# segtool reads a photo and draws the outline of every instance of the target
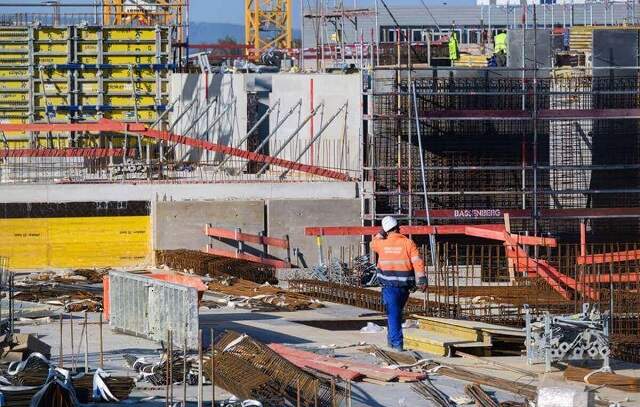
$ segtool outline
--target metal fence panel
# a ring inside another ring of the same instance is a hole
[[[173,331],[173,339],[178,346],[183,346],[186,337],[188,346],[194,349],[197,345],[197,337],[199,328],[198,313],[198,294],[195,288],[170,283],[141,275],[113,271],[109,273],[110,287],[109,291],[110,305],[110,326],[117,331],[147,338],[157,341],[166,339],[168,330]]]

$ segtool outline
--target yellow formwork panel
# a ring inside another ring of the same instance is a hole
[[[2,53],[0,56],[0,64],[5,65],[9,65],[13,67],[17,65],[21,65],[28,64],[28,55],[25,53]]]
[[[34,58],[35,65],[61,64],[66,64],[68,59],[67,55],[37,55]]]
[[[131,83],[123,82],[111,82],[105,84],[105,92],[108,94],[116,92],[132,92],[134,88]],[[139,92],[155,92],[156,88],[155,83],[151,82],[135,82],[135,89]]]
[[[104,101],[105,99],[105,104],[116,106],[132,106],[136,103],[131,96],[105,96]],[[142,96],[138,98],[137,105],[155,105],[155,98],[150,96]]]
[[[21,41],[28,40],[28,29],[19,30],[21,29],[0,29],[0,41]]]
[[[34,51],[37,52],[61,53],[68,53],[68,47],[66,43],[42,43],[38,42],[34,44]]]
[[[42,27],[34,30],[34,39],[39,42],[54,41],[63,41],[67,39],[68,33],[67,29],[61,28],[46,27]]]
[[[27,111],[23,112],[14,110],[9,112],[5,111],[0,111],[0,123],[5,124],[23,124],[28,122]],[[10,134],[9,132],[4,134]]]
[[[66,96],[52,96],[43,97],[45,96],[36,96],[34,99],[34,105],[37,107],[53,106],[64,105],[68,105]]]
[[[114,111],[110,111],[105,113],[104,117],[109,119],[118,120],[125,120],[130,121],[136,119],[134,111],[122,111],[116,110]],[[154,121],[157,117],[157,112],[153,110],[138,109],[138,120],[143,121]]]
[[[54,70],[45,70],[42,76],[45,82],[49,80],[62,79],[67,79],[69,75],[68,71]],[[39,73],[38,72],[37,76],[38,80],[40,77]]]
[[[28,82],[26,81],[3,80],[2,80],[0,76],[0,89],[5,90],[19,90],[23,89],[24,90],[28,89]]]
[[[5,105],[9,102],[13,107],[17,107],[12,104],[18,103],[28,103],[29,98],[28,93],[23,92],[9,93],[4,93],[0,92],[0,105]]]
[[[48,95],[52,94],[67,93],[69,89],[68,83],[64,82],[47,82],[45,78],[44,84],[37,82],[34,83],[34,90],[36,93],[40,93],[44,90]]]
[[[28,74],[28,67],[10,66],[11,67],[0,66],[0,79],[5,78],[13,78],[26,77]]]
[[[118,55],[114,55],[104,54],[103,57],[103,63],[108,64],[118,65],[141,64],[156,64],[156,59],[155,55],[134,55],[130,56]],[[90,61],[85,63],[91,63]]]
[[[103,28],[103,40],[155,40],[156,36],[156,32],[154,28]]]
[[[131,75],[128,69],[124,68],[116,68],[104,72],[104,79],[115,79],[130,78]],[[134,69],[133,73],[135,79],[155,79],[155,72],[151,69],[145,69],[140,70]]]
[[[62,268],[120,267],[137,265],[145,262],[150,254],[150,216],[124,216],[118,217],[39,218],[26,219],[0,219],[0,255],[10,257],[12,268],[23,269],[53,267]]]
[[[5,43],[0,43],[0,51],[6,52],[9,51],[18,51],[27,52],[28,50],[28,44],[19,42],[3,42]]]

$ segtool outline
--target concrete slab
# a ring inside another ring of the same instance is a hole
[[[303,267],[309,267],[319,264],[318,248],[315,237],[304,235],[304,228],[310,226],[351,225],[360,225],[361,200],[357,199],[327,199],[312,200],[267,200],[267,219],[268,235],[276,237],[280,237],[288,233],[292,248],[298,248],[300,255],[298,259],[292,258],[292,262]],[[340,247],[351,247],[351,251],[354,256],[359,253],[360,237],[333,237],[323,241],[324,252],[331,246],[334,257],[340,255]],[[280,256],[284,255],[284,250],[274,250],[270,253]]]
[[[214,310],[201,310],[201,325],[208,339],[210,327],[219,332],[227,328],[247,333],[264,342],[276,342],[316,347],[334,344],[345,348],[335,350],[336,357],[348,357],[360,362],[378,364],[374,356],[361,352],[360,347],[352,346],[362,342],[384,346],[386,342],[386,332],[367,334],[348,330],[332,331],[292,322],[292,320],[309,319],[337,320],[358,318],[365,310],[348,306],[326,303],[326,308],[290,313],[254,313],[243,310],[220,309]],[[393,383],[385,385],[366,383],[353,383],[352,391],[353,395],[352,406],[373,406],[384,407],[432,405],[411,391],[409,383]],[[105,368],[114,374],[135,375],[124,367],[122,355],[128,353],[154,360],[158,356],[159,345],[148,340],[115,333],[104,327]],[[465,368],[475,372],[529,384],[537,384],[540,380],[472,359],[456,358],[443,358],[427,354],[421,354],[426,358]],[[84,356],[84,345],[82,337],[81,314],[76,314],[74,320],[74,347],[76,354],[74,359],[71,352],[69,319],[65,320],[63,329],[64,363],[67,368],[75,361],[76,366],[82,367]],[[36,333],[52,347],[53,360],[58,362],[60,338],[58,321],[44,325],[20,326],[22,333]],[[430,377],[434,385],[450,397],[464,394],[464,387],[467,383],[436,374]],[[145,397],[156,396],[155,400],[139,403],[140,407],[164,406],[164,390],[136,389],[131,398],[138,401]],[[89,364],[97,367],[99,359],[99,336],[98,325],[89,325]],[[597,391],[600,397],[610,400],[621,400],[631,396],[631,401],[621,403],[625,406],[636,406],[640,405],[631,394],[600,387]],[[528,367],[523,357],[492,357],[486,359],[497,361],[504,365],[542,372],[542,365]],[[614,361],[613,366],[617,373],[639,377],[640,373],[638,366]],[[197,386],[187,386],[187,406],[195,406]],[[494,392],[500,401],[515,400],[520,398],[502,391]],[[561,372],[555,371],[547,375],[547,380],[564,384]],[[176,385],[173,392],[175,401],[182,400],[182,386]],[[216,389],[216,400],[226,399],[230,395],[220,389]],[[211,396],[211,386],[204,386],[205,402],[209,401]],[[89,322],[97,322],[97,314],[89,313]]]
[[[205,223],[210,223],[214,226],[232,229],[238,227],[247,233],[256,234],[265,229],[264,201],[196,201],[192,202],[155,202],[152,212],[154,250],[184,249],[201,250],[209,243],[209,238],[205,236],[203,231]],[[214,240],[213,246],[225,249],[232,249],[236,246]],[[245,244],[246,251],[253,254],[250,249],[262,249],[256,245]]]
[[[0,185],[0,202],[5,203],[40,202],[100,202],[113,201],[116,196],[118,201],[156,201],[209,200],[249,200],[272,199],[349,199],[358,197],[357,182],[330,182],[270,182],[206,183],[170,184],[141,182],[133,183],[93,184],[68,184]]]

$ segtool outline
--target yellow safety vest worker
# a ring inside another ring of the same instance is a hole
[[[494,39],[494,53],[498,53],[502,52],[507,53],[507,34],[505,33],[501,33],[497,35],[496,35]]]
[[[458,45],[455,33],[451,33],[449,40],[448,47],[449,45],[449,56],[450,60],[454,61],[458,59],[459,58],[458,51]]]

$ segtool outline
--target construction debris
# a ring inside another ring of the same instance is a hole
[[[568,365],[564,371],[563,376],[566,380],[569,380],[597,386],[604,386],[627,392],[640,392],[640,378],[616,374],[617,373],[607,372],[600,370],[594,370]]]
[[[102,289],[97,284],[102,284],[103,277],[108,274],[108,269],[93,270],[85,269],[73,270],[75,271],[57,273],[51,272],[35,273],[31,274],[23,280],[15,282],[14,300],[34,302],[64,307],[65,312],[79,312],[83,311],[96,312],[102,311]]]
[[[7,399],[15,401],[16,405],[29,405],[27,401],[32,398],[43,406],[49,406],[46,404],[42,404],[47,397],[58,397],[61,402],[68,403],[63,405],[76,405],[78,400],[83,403],[102,401],[106,402],[123,400],[128,398],[135,385],[133,378],[110,375],[100,369],[90,373],[80,373],[73,375],[68,371],[57,367],[41,354],[33,353],[21,362],[14,362],[9,365],[5,374],[0,377],[0,382],[14,387],[6,387],[0,388],[0,393]],[[46,398],[39,399],[33,395],[37,393],[41,396]]]
[[[610,353],[609,340],[609,313],[599,313],[599,307],[585,302],[581,313],[567,316],[551,316],[548,312],[537,321],[533,321],[531,315],[527,311],[526,326],[527,337],[526,341],[527,353],[527,360],[530,365],[536,362],[545,361],[545,371],[550,371],[551,363],[564,360],[603,360],[603,370],[609,371],[609,357]]]
[[[277,280],[275,277],[275,269],[270,266],[255,263],[244,260],[227,258],[204,253],[199,251],[187,250],[168,250],[166,251],[156,251],[156,264],[165,265],[172,269],[177,270],[184,271],[188,273],[211,277],[220,276],[231,276],[260,284],[268,283],[271,284],[277,284]]]
[[[177,352],[173,352],[173,356],[170,361],[168,357],[168,352],[163,352],[159,361],[155,362],[149,362],[144,358],[139,358],[135,356],[127,354],[123,355],[127,367],[139,373],[136,382],[146,382],[156,386],[166,385],[168,383],[182,383],[185,372],[185,361],[184,356]],[[197,381],[197,375],[192,372],[193,361],[187,358],[186,363],[187,384],[195,384]],[[170,374],[167,374],[170,366],[171,369]]]
[[[279,344],[272,344],[268,346],[280,355],[299,367],[310,369],[321,372],[330,376],[340,378],[347,381],[360,381],[364,379],[371,379],[376,381],[385,382],[399,381],[400,382],[414,382],[424,379],[426,375],[423,373],[416,373],[404,371],[399,369],[379,368],[375,366],[362,363],[356,363],[351,361],[320,355],[314,353],[296,349]]]
[[[214,277],[212,281],[208,283],[209,291],[226,295],[227,305],[240,308],[246,308],[276,311],[293,311],[317,308],[322,307],[322,304],[306,296],[272,286],[267,283],[262,285],[249,281],[230,276],[222,276],[218,277]]]
[[[359,307],[382,312],[384,308],[381,297],[379,292],[371,289],[356,287],[323,281],[311,280],[289,280],[289,288],[291,291],[322,300]],[[425,301],[410,297],[404,309],[404,313],[420,313],[425,311]],[[455,307],[437,303],[430,301],[426,301],[427,307],[439,307],[443,309],[450,308],[451,313],[455,313]]]
[[[78,399],[81,403],[100,402],[116,402],[128,399],[130,394],[135,387],[135,381],[133,377],[115,376],[108,374],[100,369],[91,374],[87,374],[81,373],[76,376],[72,377],[72,383]]]
[[[18,362],[27,360],[29,356],[35,353],[47,358],[50,356],[50,346],[32,334],[19,334],[5,335],[1,343],[0,342],[1,350],[0,359],[5,362]]]
[[[31,407],[31,400],[40,389],[40,386],[36,386],[28,387],[22,386],[18,387],[14,386],[0,386],[0,395],[5,404],[5,405],[15,407]]]
[[[31,407],[75,407],[79,405],[73,387],[66,381],[64,382],[56,377],[43,386],[33,397],[31,401]]]
[[[233,376],[241,381],[230,385],[227,390],[242,398],[256,398],[268,405],[277,405],[256,397],[247,397],[233,392],[239,385],[245,388],[241,393],[255,393],[266,387],[278,390],[270,394],[280,396],[293,404],[300,398],[302,405],[314,405],[317,400],[317,405],[326,407],[338,405],[345,396],[345,389],[337,386],[335,382],[313,374],[296,366],[265,345],[245,335],[227,331],[218,338],[215,343],[216,357],[216,375],[229,375],[221,381],[228,385]],[[233,364],[239,359],[243,360],[240,366],[252,366],[244,375],[238,377],[238,365]],[[260,371],[262,380],[257,380],[250,375],[256,370]],[[235,356],[227,360],[217,356],[227,354]],[[258,388],[250,389],[248,384],[258,385]],[[221,361],[227,362],[221,366]]]
[[[483,407],[500,407],[499,403],[494,400],[491,396],[484,391],[480,385],[474,384],[465,385],[465,392],[468,396],[474,400],[476,406]]]

